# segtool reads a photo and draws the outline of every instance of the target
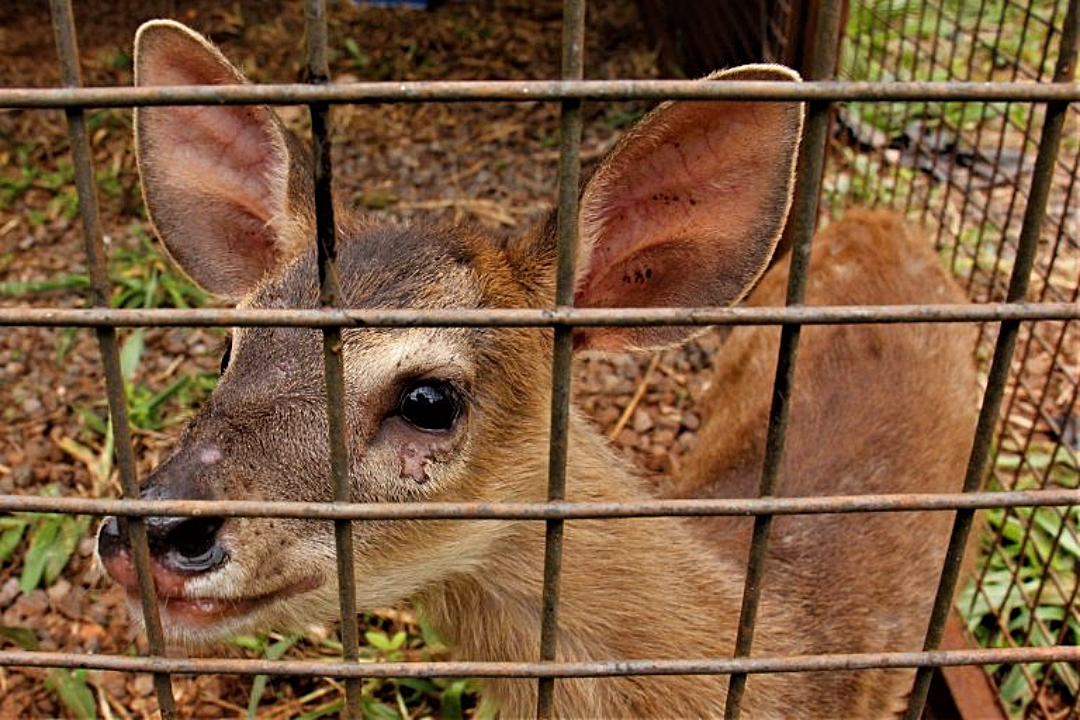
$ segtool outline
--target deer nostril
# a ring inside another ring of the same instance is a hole
[[[110,558],[118,554],[120,550],[127,547],[127,541],[123,519],[111,516],[105,519],[101,526],[98,537],[98,553],[104,559]]]
[[[219,566],[226,558],[225,548],[219,540],[219,532],[225,520],[219,518],[189,517],[185,518],[151,518],[149,530],[152,552],[158,560],[175,572],[195,574],[209,571]]]

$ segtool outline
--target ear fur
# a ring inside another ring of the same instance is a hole
[[[172,258],[194,281],[209,292],[236,301],[246,295],[265,274],[300,253],[312,241],[313,216],[310,163],[304,150],[268,106],[219,106],[137,107],[134,118],[137,157],[145,202],[153,225]],[[135,38],[135,79],[138,86],[215,85],[245,84],[246,79],[206,38],[175,21],[157,20],[142,24]]]
[[[642,119],[608,155],[584,189],[580,208],[575,303],[580,307],[720,306],[737,302],[765,270],[782,230],[791,201],[794,171],[802,124],[801,102],[729,102],[677,101],[664,103]],[[684,341],[692,332],[690,328],[640,328],[580,328],[574,342],[578,349],[619,350],[660,346]],[[705,80],[799,80],[795,72],[776,65],[750,65],[713,74]]]

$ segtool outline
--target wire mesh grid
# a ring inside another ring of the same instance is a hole
[[[972,663],[1077,659],[1065,642],[1064,630],[1049,644],[1057,647],[1030,648],[1043,643],[1034,634],[1040,633],[1045,641],[1055,628],[1067,628],[1070,616],[1076,613],[1076,571],[1042,572],[1033,589],[1024,589],[1027,577],[1011,567],[1007,601],[1016,587],[1017,598],[1045,598],[1051,592],[1069,595],[1064,623],[1034,613],[1034,604],[1024,601],[1029,611],[1017,633],[1017,626],[1005,621],[1011,612],[1003,603],[992,609],[1008,644],[1018,646],[994,651],[934,652],[936,627],[940,631],[941,617],[932,622],[925,653],[884,653],[806,658],[748,658],[750,634],[741,637],[735,659],[713,661],[639,661],[622,663],[543,663],[554,659],[553,630],[557,626],[561,523],[568,517],[703,513],[753,514],[761,521],[762,539],[754,543],[763,549],[772,513],[954,506],[963,509],[959,516],[977,507],[997,507],[1002,520],[996,524],[1005,529],[1011,519],[1022,529],[1021,545],[1030,545],[1039,561],[1050,566],[1054,555],[1076,543],[1075,509],[1054,508],[1073,497],[1069,494],[1068,472],[1075,476],[1075,450],[1069,446],[1065,427],[1077,393],[1075,359],[1070,366],[1068,334],[1076,332],[1076,283],[1063,289],[1060,276],[1068,280],[1070,258],[1075,272],[1076,227],[1069,225],[1073,187],[1070,179],[1065,189],[1053,182],[1047,207],[1053,225],[1050,254],[1040,253],[1033,292],[1046,303],[1028,311],[1010,302],[985,304],[995,300],[1016,301],[1022,297],[1027,274],[1023,257],[1031,258],[1046,197],[1025,197],[1018,189],[1027,183],[1010,184],[1012,196],[1004,219],[987,217],[1007,140],[999,139],[989,183],[976,182],[976,166],[956,139],[947,151],[944,132],[951,129],[958,138],[967,130],[963,114],[969,106],[1000,120],[999,138],[1009,137],[1010,128],[1023,133],[1016,174],[1023,172],[1025,157],[1037,154],[1045,164],[1076,174],[1076,144],[1070,145],[1066,134],[1065,151],[1058,156],[1056,138],[1033,139],[1044,105],[1025,105],[1013,114],[1011,104],[984,100],[963,104],[959,121],[940,117],[936,125],[924,123],[913,145],[915,158],[925,146],[945,156],[939,160],[943,170],[935,172],[939,159],[931,153],[930,167],[914,162],[905,168],[903,155],[896,161],[893,147],[880,146],[869,161],[847,152],[841,165],[824,175],[826,208],[853,194],[852,186],[881,188],[881,197],[876,194],[863,200],[903,203],[907,210],[919,210],[942,227],[937,240],[963,278],[965,268],[970,292],[984,304],[950,309],[894,308],[897,320],[954,320],[988,315],[1001,322],[986,326],[988,344],[995,338],[993,325],[1001,324],[994,356],[999,372],[988,380],[984,413],[990,430],[997,420],[1004,390],[1005,417],[1000,441],[994,447],[995,478],[1007,490],[1064,484],[1064,492],[1043,491],[1040,500],[1028,493],[969,494],[939,497],[818,498],[816,510],[813,501],[797,501],[786,509],[776,498],[746,502],[607,507],[559,503],[565,478],[566,412],[568,401],[570,330],[575,323],[781,322],[789,340],[783,345],[773,417],[783,417],[786,402],[782,384],[789,382],[801,323],[881,320],[888,317],[889,309],[789,309],[772,316],[736,311],[597,313],[592,316],[563,307],[515,320],[522,324],[555,327],[549,505],[485,509],[492,516],[544,518],[548,526],[547,552],[545,556],[545,618],[540,663],[357,664],[346,648],[345,663],[329,669],[325,665],[165,659],[151,586],[145,533],[140,537],[140,522],[131,522],[132,542],[140,566],[142,604],[150,637],[151,658],[100,658],[78,654],[0,652],[0,665],[91,667],[153,671],[163,714],[173,715],[168,673],[189,671],[293,674],[318,673],[355,679],[365,676],[403,676],[441,675],[540,677],[539,716],[550,715],[552,691],[557,677],[651,673],[732,673],[732,691],[729,694],[728,716],[738,715],[739,680],[750,672],[901,666],[919,668]],[[108,382],[111,413],[117,428],[117,451],[126,496],[138,497],[114,328],[126,324],[178,322],[158,313],[155,318],[106,310],[109,291],[102,262],[101,230],[94,202],[92,163],[85,152],[85,121],[82,106],[90,97],[44,93],[29,99],[15,91],[0,96],[0,104],[40,106],[52,101],[67,108],[98,311],[6,312],[0,317],[7,324],[70,324],[96,327]],[[569,85],[546,88],[552,98],[562,98],[560,306],[569,306],[570,249],[573,240],[582,98],[603,97],[604,87],[586,88],[575,95]],[[891,79],[885,69],[891,56],[902,56],[906,44],[915,58],[931,57],[927,77],[909,79],[943,79],[933,73],[940,52],[953,58],[964,53],[955,49],[938,48],[939,39],[950,25],[947,19],[951,11],[957,28],[971,17],[964,4],[938,8],[930,5],[919,6],[919,29],[932,27],[928,40],[901,32],[900,39],[861,49],[867,67],[878,67],[867,79],[879,82]],[[341,367],[335,338],[341,327],[366,321],[394,325],[472,322],[487,325],[515,325],[514,317],[490,312],[487,317],[452,312],[443,318],[383,313],[380,318],[362,313],[327,312],[302,318],[303,314],[282,313],[272,319],[265,316],[252,322],[296,323],[299,320],[324,327],[327,377],[332,378],[335,364]],[[829,102],[813,102],[811,109],[798,200],[794,211],[796,249],[800,243],[808,243],[819,207],[816,203],[829,130]],[[351,554],[346,546],[351,520],[364,517],[392,517],[402,509],[385,507],[327,507],[327,515],[311,508],[260,508],[234,503],[214,506],[215,513],[321,516],[337,520],[341,576],[348,578]],[[2,497],[4,510],[45,508],[59,511],[130,512],[133,518],[160,512],[194,514],[203,508],[197,504],[174,503],[141,507],[137,501],[71,501]],[[1043,47],[1034,79],[1047,79],[1063,24],[1064,3],[1055,4],[1051,16],[1041,18],[1037,13],[1006,2],[1002,13],[1020,13],[1026,27],[1042,27]],[[76,45],[69,3],[57,0],[52,5],[58,45],[65,61],[65,85],[79,85]],[[564,80],[580,79],[583,2],[567,2],[564,34]],[[308,2],[310,70],[315,81],[325,77],[325,6],[319,2]],[[320,275],[328,280],[324,283],[323,305],[337,305],[333,286],[333,227],[332,217],[320,216]],[[328,145],[324,120],[329,101],[348,99],[340,92],[337,97],[310,97],[316,156]],[[484,517],[485,508],[465,505],[405,508],[407,516]],[[1056,676],[1068,691],[1072,682],[1066,662],[1046,665],[1049,670],[1031,670],[1021,664],[1024,679],[1045,686]],[[983,433],[976,440],[966,491],[977,490],[983,459],[990,452],[990,433]],[[818,27],[826,38],[838,39],[841,3],[824,3]],[[829,79],[836,45],[817,42],[819,52],[809,79]],[[812,84],[801,89],[783,88],[781,96],[809,98],[817,90],[825,99],[839,99],[844,87]],[[181,323],[230,325],[243,313],[187,313]],[[1063,318],[1066,322],[1043,321],[1032,326],[1050,328],[1045,335],[1024,330],[1019,336],[1021,351],[1015,359],[1013,345],[1022,318]],[[946,564],[945,577],[954,581],[967,528],[953,534],[956,549]],[[872,34],[849,35],[842,62],[858,62],[861,38]],[[889,17],[871,7],[861,16],[857,8],[852,21],[869,23],[890,23]],[[320,202],[329,209],[329,163],[316,180]],[[752,632],[755,601],[749,592],[739,630]],[[926,119],[909,103],[898,108],[904,130],[914,121]],[[1049,547],[1037,543],[1034,528],[1048,522],[1056,528]],[[989,570],[983,570],[972,604],[981,598],[989,604]],[[1037,355],[1049,358],[1042,376],[1024,378]],[[783,446],[783,420],[770,430],[770,444],[779,453]],[[925,700],[925,685],[913,694],[909,715],[918,716]],[[513,99],[537,97],[528,90],[510,87],[493,88]],[[1054,450],[1042,461],[1031,447],[1048,436]],[[945,173],[945,188],[957,188],[952,200],[932,183],[937,173]],[[661,84],[651,90],[660,96],[681,93],[679,86]],[[996,100],[1025,92],[1020,86],[1001,86]],[[756,90],[749,84],[731,90],[731,97],[751,97]],[[933,86],[912,85],[912,98],[932,95]],[[970,87],[954,86],[950,97],[964,98],[976,92]],[[856,135],[864,134],[861,119],[843,118]],[[341,599],[346,619],[355,605],[345,591]],[[627,96],[648,96],[641,88],[614,88]],[[341,402],[340,388],[329,392],[331,412]],[[946,609],[952,590],[949,579],[943,581],[942,598]],[[357,714],[357,685],[349,689],[349,707]],[[344,447],[340,429],[331,431],[331,446]],[[964,228],[974,225],[981,230],[965,245]],[[1021,369],[1006,386],[1004,383],[1010,364]],[[973,49],[986,45],[973,25]],[[1035,176],[1056,179],[1057,173],[1032,171]],[[795,287],[805,278],[804,272],[793,271]],[[394,99],[416,101],[402,89]],[[850,112],[880,105],[847,105]],[[979,260],[993,250],[990,267]],[[993,123],[981,114],[978,129]],[[798,301],[800,290],[789,291],[789,300]],[[998,43],[991,52],[995,62],[1001,53]],[[691,95],[700,89],[681,87],[682,93]],[[1008,294],[1000,286],[1012,276]],[[999,531],[995,548],[1008,533]],[[281,91],[279,103],[293,99]],[[876,92],[872,87],[861,89],[866,96]],[[1056,109],[1060,130],[1063,108]],[[355,637],[355,622],[345,635]],[[977,214],[981,190],[983,214]],[[775,89],[757,88],[762,93],[776,93]],[[1027,208],[1024,219],[1012,217]],[[710,89],[719,98],[726,91]],[[1031,510],[1013,506],[1031,503]],[[920,679],[929,680],[929,673],[920,672]],[[783,362],[784,353],[790,353],[790,363]],[[1069,6],[1075,21],[1076,3]]]
[[[841,110],[840,123],[848,134],[837,150],[825,194],[835,193],[836,209],[853,199],[900,208],[934,227],[937,247],[973,300],[985,301],[1003,298],[1016,249],[1043,117],[1031,105],[1011,103],[852,104]],[[854,3],[841,63],[844,78],[865,80],[1051,81],[1068,4],[1064,2],[982,2]],[[1009,646],[1077,641],[1078,512],[1076,506],[1035,511],[1016,509],[990,512],[985,554],[975,580],[958,597],[957,606],[981,644]],[[1077,486],[1076,398],[1079,379],[1077,322],[1048,322],[1022,326],[991,458],[990,486],[1009,489]],[[1076,185],[1080,147],[1077,122],[1080,112],[1074,105],[1067,112],[1066,135],[1057,159],[1029,298],[1077,302],[1080,283]],[[1080,680],[1075,665],[1061,663],[1048,666],[1002,665],[992,673],[1010,710],[1021,711],[1030,705],[1049,718],[1048,691],[1076,699]],[[985,349],[996,338],[996,326],[982,325],[980,338]]]

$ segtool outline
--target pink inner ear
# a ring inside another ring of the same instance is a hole
[[[156,156],[153,161],[168,175],[163,179],[169,186],[198,188],[216,202],[231,205],[265,224],[271,221],[278,210],[277,201],[284,193],[284,177],[278,177],[287,161],[260,114],[260,108],[246,107],[224,108],[180,107],[161,110],[156,108],[144,110],[147,132],[152,134]]]
[[[287,162],[268,109],[254,106],[200,106],[196,107],[148,108],[142,111],[157,154],[154,162],[169,168],[170,184],[202,188],[207,193],[236,206],[264,223],[269,223],[277,210],[273,197],[285,189],[273,185],[286,182],[280,175]],[[148,41],[138,69],[140,85],[163,86],[243,84],[243,79],[213,51],[197,40],[177,32],[160,33]]]
[[[746,270],[763,251],[755,240],[776,219],[767,217],[777,204],[777,172],[789,173],[788,157],[778,158],[775,148],[791,151],[790,123],[777,120],[783,105],[736,103],[720,109],[707,103],[678,103],[643,121],[643,127],[628,139],[585,192],[582,216],[582,270],[578,277],[576,303],[583,307],[644,306],[687,304],[722,304],[739,299]],[[781,193],[787,191],[786,183],[779,183]]]
[[[140,171],[151,217],[171,254],[190,276],[211,292],[235,299],[245,294],[257,280],[280,260],[281,250],[274,223],[283,217],[286,205],[289,157],[282,131],[271,109],[260,106],[145,107],[136,111]],[[171,86],[195,84],[243,84],[243,77],[206,41],[174,23],[148,25],[140,33],[136,47],[136,75],[139,86]]]

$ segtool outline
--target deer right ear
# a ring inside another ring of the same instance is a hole
[[[266,273],[300,253],[313,239],[313,207],[310,165],[303,150],[268,106],[223,106],[145,107],[135,109],[134,120],[138,165],[148,214],[170,255],[193,280],[210,293],[235,301],[245,296]],[[137,86],[162,86],[243,84],[246,80],[205,37],[176,22],[159,20],[142,24],[135,38],[135,81]]]
[[[725,306],[740,300],[768,265],[789,208],[802,121],[802,104],[788,101],[736,102],[682,101],[663,103],[628,132],[587,183],[581,199],[575,284],[576,307],[674,307]],[[688,327],[594,327],[575,330],[575,348],[622,351],[682,343],[694,330]],[[777,65],[750,65],[710,75],[707,81],[747,80],[798,81],[798,74]]]

